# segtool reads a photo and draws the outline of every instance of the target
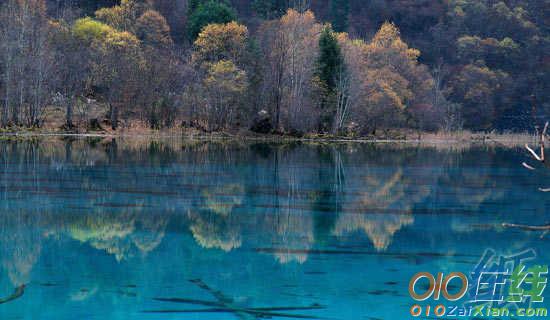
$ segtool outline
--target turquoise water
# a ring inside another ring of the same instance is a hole
[[[352,144],[281,144],[222,142],[149,141],[45,138],[29,141],[0,141],[0,298],[8,300],[0,304],[0,319],[268,319],[411,319],[409,308],[415,303],[408,294],[408,282],[417,271],[469,273],[488,247],[501,254],[511,254],[530,248],[536,251],[538,264],[550,263],[549,237],[541,232],[502,227],[502,223],[543,224],[550,222],[550,195],[537,191],[538,187],[550,187],[550,178],[541,170],[533,172],[520,167],[527,157],[521,148]],[[539,305],[548,307],[550,289],[544,292],[545,302]]]

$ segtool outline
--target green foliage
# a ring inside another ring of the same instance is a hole
[[[79,19],[74,23],[73,28],[73,33],[77,39],[78,38],[87,42],[91,42],[95,40],[101,40],[106,38],[106,36],[116,31],[108,25],[93,19],[89,17]]]
[[[113,48],[118,47],[134,47],[139,45],[139,40],[131,33],[123,31],[119,31],[103,23],[88,17],[76,20],[74,24],[72,30],[73,33],[76,38],[88,43],[92,44],[108,46]]]
[[[327,86],[329,90],[333,90],[336,85],[336,80],[338,73],[343,71],[343,60],[342,53],[335,34],[329,25],[326,25],[322,31],[319,40],[319,48],[320,52],[318,62],[318,72],[320,80]]]
[[[337,79],[343,76],[344,70],[344,61],[341,49],[337,38],[330,25],[325,25],[322,30],[319,39],[319,54],[317,75],[320,81],[321,99],[320,103],[321,109],[321,130],[326,131],[330,130],[331,124],[333,121],[335,111]]]
[[[209,0],[188,0],[187,7],[187,16],[189,17],[196,11],[200,4],[204,3],[205,2]]]
[[[194,41],[205,26],[212,23],[227,23],[236,20],[237,16],[234,10],[228,5],[223,2],[212,0],[206,1],[208,2],[200,3],[188,18],[188,33],[191,40]]]
[[[151,117],[154,128],[161,122],[149,110],[169,110],[174,101],[181,101],[181,87],[192,83],[197,92],[195,106],[205,105],[205,92],[212,107],[216,91],[205,89],[224,83],[222,74],[246,73],[247,88],[235,102],[243,109],[232,114],[257,113],[260,109],[271,114],[279,129],[306,131],[316,127],[325,132],[334,122],[342,131],[353,122],[353,127],[373,129],[382,125],[426,127],[421,123],[442,123],[449,105],[468,129],[506,129],[531,126],[533,117],[550,115],[549,72],[550,29],[547,24],[547,0],[395,0],[373,1],[346,0],[312,1],[264,0],[190,0],[186,2],[165,0],[108,0],[94,1],[14,0],[3,2],[0,8],[0,79],[4,79],[0,96],[9,110],[0,115],[2,125],[19,122],[26,107],[34,101],[50,101],[50,94],[60,92],[68,98],[96,93],[120,106],[129,103]],[[25,77],[41,77],[47,74],[28,72],[44,65],[55,76],[39,89],[17,87],[21,83],[31,86],[47,80],[30,81]],[[171,34],[183,42],[186,32],[192,46],[173,46]],[[237,15],[230,2],[243,9],[238,15],[241,23],[236,23]],[[345,30],[366,40],[375,34],[371,41],[352,39]],[[16,96],[20,90],[26,92],[22,102]],[[224,90],[228,96],[236,96],[227,86]],[[232,70],[226,62],[231,62],[238,71]]]

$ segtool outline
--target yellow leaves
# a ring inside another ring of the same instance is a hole
[[[96,40],[106,39],[107,35],[111,33],[116,32],[113,28],[105,24],[91,18],[87,17],[86,18],[78,19],[75,23],[73,27],[73,34],[78,38],[85,41],[90,42]]]
[[[95,13],[96,18],[101,21],[119,30],[123,30],[133,32],[135,32],[134,27],[134,23],[137,17],[144,11],[147,6],[146,4],[139,1],[131,0],[123,0],[120,4],[112,7],[98,9]]]
[[[246,73],[238,68],[232,61],[226,60],[222,60],[215,63],[209,64],[207,75],[203,82],[205,86],[209,89],[219,93],[238,94],[243,93],[246,88]]]
[[[136,36],[126,31],[122,32],[114,31],[116,32],[108,33],[106,39],[106,44],[113,47],[125,48],[128,47],[135,47],[139,46],[139,41],[136,37]]]
[[[367,93],[367,104],[372,107],[404,110],[418,92],[413,92],[413,88],[417,88],[417,90],[423,90],[425,79],[429,77],[426,70],[418,65],[417,60],[420,54],[419,50],[409,47],[400,37],[400,33],[398,29],[394,24],[385,22],[373,38],[371,42],[364,46],[366,59],[366,76],[365,85]]]
[[[205,113],[208,120],[208,127],[219,129],[232,122],[237,115],[240,99],[247,87],[247,79],[246,72],[237,67],[242,64],[246,48],[248,36],[248,29],[243,25],[233,22],[223,24],[211,24],[204,27],[198,36],[194,44],[194,51],[192,57],[192,62],[200,73],[202,79]]]
[[[403,110],[406,108],[406,100],[412,98],[413,93],[409,88],[409,81],[389,67],[370,70],[367,72],[367,76],[365,84],[367,91],[371,93],[367,98],[371,105],[383,106]]]
[[[420,55],[420,51],[413,48],[409,48],[407,44],[400,38],[400,34],[398,29],[394,24],[385,22],[373,38],[371,42],[365,47],[365,51],[370,68],[379,68],[387,66],[392,66],[401,72],[409,72],[417,66],[417,60]]]
[[[318,45],[318,41],[322,26],[321,24],[317,23],[314,14],[309,10],[303,13],[299,13],[297,10],[289,9],[285,15],[280,20],[280,26],[279,31],[282,37],[287,39],[288,45],[290,47],[308,47],[316,50]]]
[[[199,47],[204,44],[205,40],[219,38],[223,39],[225,37],[232,38],[243,41],[247,37],[248,33],[247,27],[238,23],[233,21],[226,24],[211,24],[205,27],[201,32],[199,36],[195,42],[195,45]]]
[[[373,46],[382,47],[389,47],[393,46],[396,41],[401,41],[400,37],[400,33],[397,27],[393,23],[385,22],[381,27],[372,40],[371,43]]]
[[[416,62],[421,53],[420,50],[414,48],[410,48],[406,50],[406,53],[408,57],[410,60],[414,60]]]
[[[316,24],[316,19],[312,11],[308,10],[303,13],[299,13],[299,12],[293,9],[289,9],[285,15],[280,19],[281,24],[289,26],[289,25],[304,24],[309,25]]]
[[[248,31],[247,27],[236,22],[231,22],[226,24],[210,24],[203,29],[194,43],[195,47],[195,51],[192,58],[195,63],[211,62],[223,59],[238,61],[244,53],[248,36]]]
[[[113,6],[115,7],[103,8],[96,11],[95,15],[97,19],[115,28],[123,30],[127,25],[127,16],[128,14],[126,8],[122,6]]]
[[[242,204],[245,190],[241,184],[234,183],[232,184],[219,185],[210,189],[203,190],[202,195],[204,198],[204,208],[207,209],[220,216],[227,217],[230,215],[234,207]],[[224,201],[220,202],[219,195],[223,195]]]
[[[113,47],[135,47],[139,45],[139,40],[132,34],[128,32],[121,32],[103,23],[88,17],[80,19],[78,19],[75,23],[72,30],[74,35],[79,39],[88,42],[93,42],[99,45],[105,45]]]

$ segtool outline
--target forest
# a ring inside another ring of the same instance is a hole
[[[550,0],[168,0],[3,0],[0,10],[0,124],[4,131],[54,126],[66,132],[121,129],[136,126],[153,129],[190,128],[206,132],[245,131],[299,136],[308,133],[350,136],[369,135],[387,129],[410,129],[424,131],[525,131],[548,117],[550,109],[549,89]]]

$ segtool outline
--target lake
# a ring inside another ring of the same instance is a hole
[[[0,319],[262,319],[411,319],[410,308],[415,302],[408,293],[409,279],[418,272],[471,272],[487,248],[507,257],[532,248],[536,265],[550,262],[550,234],[501,226],[505,223],[540,225],[550,222],[550,194],[537,191],[539,187],[550,187],[550,175],[541,170],[529,171],[520,165],[529,158],[522,148],[487,146],[344,143],[278,143],[168,139],[72,138],[1,139],[0,143]],[[545,301],[538,306],[549,307],[550,289],[543,293]]]

